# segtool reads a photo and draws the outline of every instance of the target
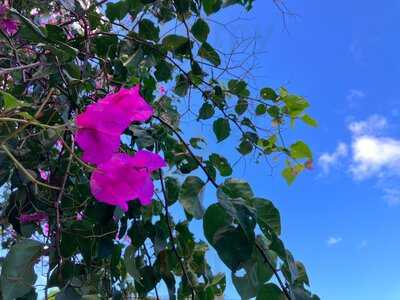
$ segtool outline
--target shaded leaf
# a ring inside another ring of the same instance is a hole
[[[185,210],[187,212],[197,219],[201,219],[204,214],[204,209],[202,205],[202,199],[203,189],[205,184],[199,177],[195,176],[188,176],[182,184],[179,199]]]
[[[213,130],[216,136],[218,142],[220,142],[226,139],[230,134],[230,127],[229,120],[224,118],[220,118],[213,122]]]
[[[204,42],[201,46],[198,52],[198,55],[203,58],[207,60],[213,64],[214,66],[218,66],[221,64],[221,60],[218,53],[216,51],[211,45],[206,42]]]
[[[1,280],[1,285],[2,295],[4,300],[12,300],[21,297],[30,292],[32,287],[36,280],[37,276],[34,271],[34,266],[37,260],[40,256],[43,248],[43,244],[37,241],[28,239],[23,239],[13,245],[4,260],[2,265]]]
[[[191,29],[191,31],[194,36],[197,40],[201,42],[205,42],[206,41],[210,31],[208,24],[202,19],[200,18],[196,20]]]

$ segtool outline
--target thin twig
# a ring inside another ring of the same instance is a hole
[[[1,145],[1,147],[13,162],[17,168],[21,170],[24,174],[26,176],[33,182],[37,184],[38,185],[51,189],[56,190],[60,190],[60,188],[55,186],[49,185],[39,181],[33,177],[31,173],[18,161],[5,144]]]
[[[72,151],[70,154],[68,164],[62,181],[61,188],[55,203],[56,215],[56,240],[55,240],[57,252],[58,257],[59,265],[62,265],[62,258],[60,245],[61,239],[61,228],[60,215],[60,211],[59,206],[63,197],[65,190],[66,183],[68,179],[71,166],[73,157],[74,143],[74,139],[72,136],[72,143],[71,147]]]
[[[4,68],[0,69],[0,76],[4,74],[9,73],[13,71],[24,70],[24,69],[33,68],[38,66],[42,64],[42,62],[36,62],[31,64],[18,66],[16,67],[8,68]]]
[[[175,245],[174,238],[171,225],[170,222],[169,208],[167,194],[165,188],[162,170],[159,170],[159,174],[160,178],[161,186],[162,191],[165,202],[165,209],[166,219],[169,235],[171,242],[173,251],[175,254],[180,264],[182,271],[184,274],[191,288],[191,292],[192,300],[196,299],[195,298],[195,292],[191,282],[190,278],[187,273],[186,269],[183,263],[182,259],[177,250]]]

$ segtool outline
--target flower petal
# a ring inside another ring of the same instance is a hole
[[[166,166],[166,162],[164,160],[160,155],[144,150],[140,150],[136,152],[136,153],[130,160],[130,164],[131,164],[137,168],[142,168],[146,170],[148,172],[152,172],[161,168],[162,167]]]
[[[118,135],[109,134],[92,129],[88,128],[82,128],[77,130],[75,134],[75,138],[76,142],[83,151],[82,160],[89,163],[98,164],[102,162],[106,161],[110,159],[114,153],[118,151],[120,144],[120,136]]]

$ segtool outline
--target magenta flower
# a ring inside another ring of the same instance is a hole
[[[14,35],[18,30],[18,28],[19,24],[17,20],[11,19],[2,19],[4,20],[0,20],[0,28],[10,36]]]
[[[15,34],[18,30],[19,22],[16,20],[8,18],[6,16],[8,9],[5,5],[1,4],[0,5],[0,29],[10,36]]]
[[[84,152],[82,158],[86,162],[97,164],[107,161],[119,150],[121,134],[127,129],[132,122],[137,121],[146,121],[153,115],[153,108],[139,95],[139,85],[129,89],[122,89],[117,93],[109,95],[94,104],[89,105],[85,111],[77,116],[76,121],[78,129],[75,135],[76,142]]]
[[[79,221],[83,220],[84,216],[82,211],[78,212],[77,212],[76,216],[76,220]]]
[[[128,211],[128,202],[137,198],[142,205],[150,205],[154,191],[154,186],[151,177],[152,172],[166,165],[165,161],[157,154],[142,150],[137,152],[133,157],[127,154],[114,154],[112,158],[108,161],[100,164],[96,170],[92,174],[90,181],[91,192],[98,201],[121,207],[124,211]]]
[[[19,217],[19,222],[23,224],[35,222],[40,222],[47,219],[48,218],[46,213],[42,212],[34,212],[36,213],[26,214],[21,214]]]
[[[167,92],[167,91],[165,87],[161,85],[159,88],[159,92],[161,96],[164,96]]]
[[[7,6],[3,5],[5,4],[0,4],[0,17],[1,17],[6,14],[7,10],[8,10]]]
[[[50,230],[49,225],[47,222],[43,224],[42,227],[42,231],[45,236],[48,236],[49,234],[49,228]]]
[[[41,178],[42,179],[46,181],[49,179],[50,172],[48,171],[42,170],[44,169],[39,169],[39,173]]]
[[[141,86],[137,85],[129,89],[121,88],[117,93],[109,95],[99,101],[99,103],[112,105],[113,109],[117,111],[118,110],[121,115],[126,120],[130,123],[135,121],[138,122],[142,122],[146,121],[153,115],[153,111],[152,107],[148,104],[140,94],[140,87]]]

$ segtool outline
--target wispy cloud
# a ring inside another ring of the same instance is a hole
[[[346,96],[347,104],[348,104],[350,108],[353,108],[358,107],[361,101],[360,100],[366,97],[366,93],[362,90],[358,89],[350,89],[347,94]]]
[[[346,99],[351,101],[357,98],[364,98],[366,95],[364,91],[357,89],[350,89],[346,97]]]
[[[390,205],[396,205],[400,204],[400,189],[396,187],[392,187],[388,188],[384,188],[383,190],[384,194],[383,199]]]
[[[364,59],[364,55],[363,50],[361,46],[361,44],[359,40],[355,40],[350,44],[349,49],[350,53],[355,61],[358,63],[362,63]]]
[[[330,172],[331,168],[338,164],[340,158],[346,157],[348,154],[348,147],[345,143],[339,142],[334,152],[330,153],[326,152],[321,155],[318,160],[319,165],[321,166],[324,173],[326,174]]]
[[[340,237],[329,237],[327,241],[326,242],[328,246],[333,246],[341,242],[342,242],[342,238]]]

